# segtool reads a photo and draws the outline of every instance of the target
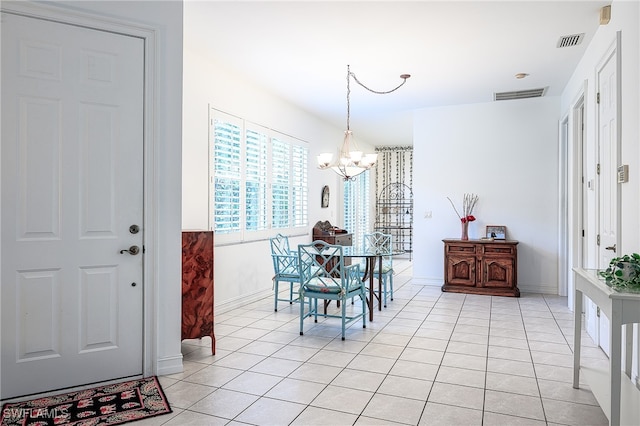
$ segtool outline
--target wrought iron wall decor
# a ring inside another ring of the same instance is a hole
[[[376,220],[374,228],[379,231],[392,234],[395,248],[405,250],[409,255],[412,260],[413,218],[413,195],[412,191],[413,171],[413,146],[393,146],[391,147],[377,147],[378,159],[376,166]]]

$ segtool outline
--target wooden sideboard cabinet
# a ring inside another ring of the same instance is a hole
[[[213,273],[214,259],[214,246],[213,231],[182,231],[182,322],[181,331],[182,339],[192,339],[210,336],[212,341],[212,354],[215,354],[214,315],[214,277]]]
[[[517,287],[517,249],[518,241],[510,240],[472,240],[444,239],[444,284],[441,291],[464,293],[519,297],[520,293]]]

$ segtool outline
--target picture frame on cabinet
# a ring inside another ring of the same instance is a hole
[[[506,226],[491,225],[487,225],[486,228],[486,238],[497,240],[505,240],[506,238]]]

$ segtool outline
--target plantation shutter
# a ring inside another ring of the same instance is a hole
[[[290,145],[276,138],[272,138],[272,228],[276,229],[289,228],[290,186],[290,172],[291,168],[290,159]]]
[[[268,135],[249,129],[246,132],[246,160],[245,165],[246,169],[245,176],[246,206],[245,210],[246,218],[246,230],[251,231],[258,231],[267,229],[267,157]]]
[[[240,142],[241,138],[241,126],[215,118],[214,123],[214,195],[215,199],[214,224],[215,233],[226,233],[235,232],[241,230],[240,217],[241,208],[240,201],[241,164],[240,160],[241,148]]]

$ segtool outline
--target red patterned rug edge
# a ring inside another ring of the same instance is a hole
[[[94,388],[16,402],[4,403],[0,415],[0,426],[37,426],[58,425],[79,426],[118,425],[161,415],[168,414],[173,412],[157,376],[126,381],[107,385],[102,385]],[[78,415],[92,409],[103,411],[90,417],[77,418]],[[114,406],[120,402],[120,411],[116,412]],[[95,401],[100,407],[93,407]],[[74,409],[73,416],[68,409]],[[140,407],[134,408],[138,402]],[[86,411],[75,412],[82,409]]]

